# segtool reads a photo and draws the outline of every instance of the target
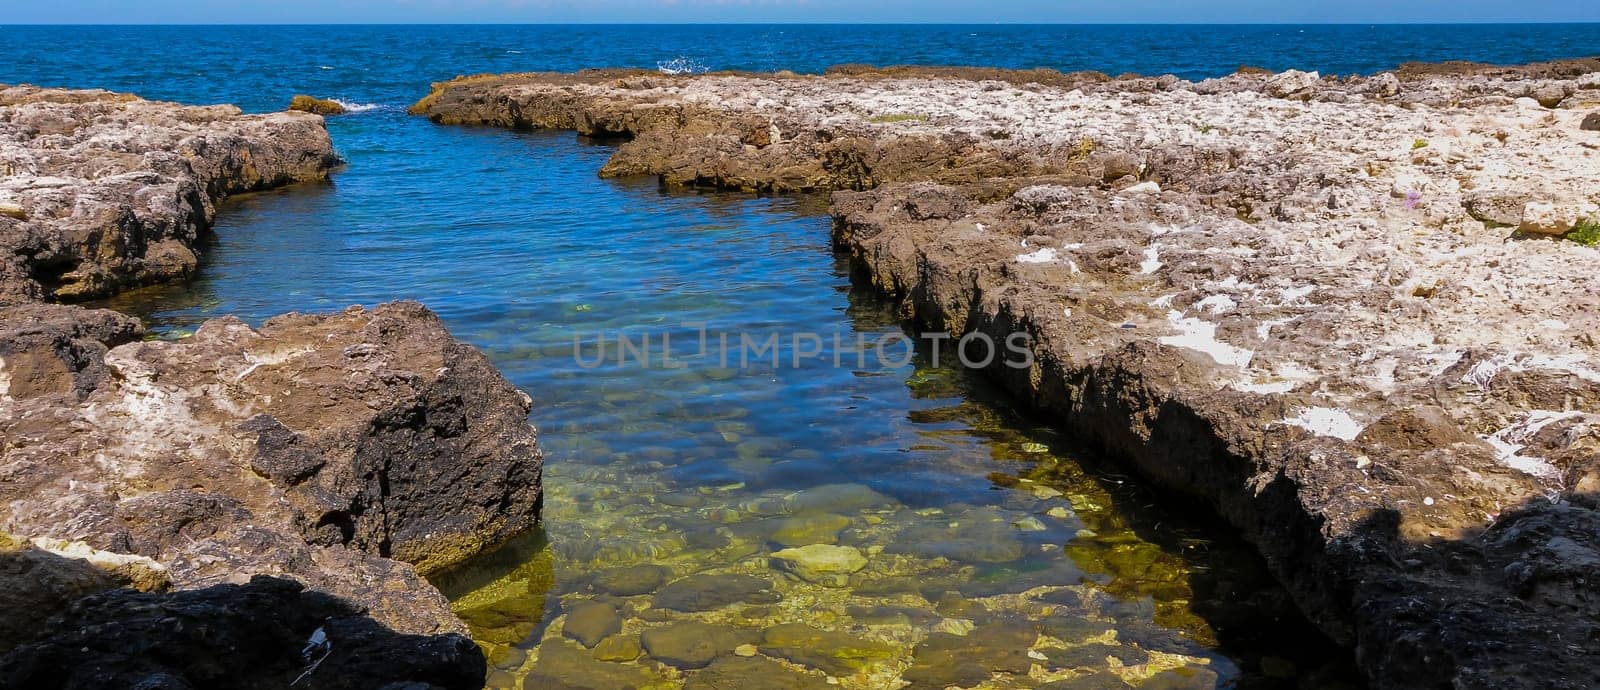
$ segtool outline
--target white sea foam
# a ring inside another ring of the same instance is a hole
[[[382,109],[387,107],[381,104],[373,104],[350,102],[338,99],[330,99],[344,108],[346,112],[350,114],[367,112]]]
[[[658,70],[665,74],[672,75],[699,74],[711,71],[709,67],[691,58],[680,56],[671,59],[658,62]]]

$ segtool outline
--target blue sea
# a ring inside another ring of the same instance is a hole
[[[416,298],[438,311],[459,338],[484,350],[531,397],[547,458],[544,531],[440,581],[490,655],[490,687],[518,687],[528,676],[625,674],[671,683],[683,674],[650,660],[600,661],[561,638],[561,615],[593,594],[595,574],[650,564],[668,580],[691,575],[758,574],[772,582],[781,600],[699,614],[702,620],[752,630],[794,621],[887,644],[896,663],[912,664],[912,646],[935,629],[1018,625],[1056,636],[1087,631],[1107,649],[1038,663],[1054,678],[1165,674],[1166,687],[1294,685],[1294,676],[1341,677],[1349,659],[1306,628],[1249,550],[1195,509],[1141,489],[1137,480],[1009,404],[981,381],[919,349],[915,358],[834,356],[845,343],[884,340],[902,332],[894,311],[852,280],[850,267],[831,250],[825,199],[666,192],[651,179],[598,180],[609,149],[571,135],[441,127],[403,113],[435,81],[470,73],[617,67],[818,71],[840,63],[977,65],[1209,77],[1246,65],[1344,74],[1376,72],[1406,61],[1456,59],[1510,63],[1581,56],[1600,47],[1600,25],[1346,26],[740,26],[540,26],[0,27],[0,82],[110,89],[192,104],[231,103],[256,112],[280,110],[296,92],[340,99],[355,111],[327,122],[347,165],[330,182],[243,197],[224,204],[196,282],[130,294],[110,304],[144,317],[157,337],[182,338],[204,319],[231,313],[255,322],[281,312]],[[739,365],[682,351],[703,332],[821,335],[819,357]],[[870,563],[840,589],[769,570],[767,558],[796,539],[835,543],[866,553]],[[679,367],[587,362],[576,356],[606,337],[662,338],[678,343]],[[663,623],[648,594],[621,596],[628,634]],[[842,688],[873,683],[845,677]]]

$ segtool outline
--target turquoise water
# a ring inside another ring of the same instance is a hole
[[[254,322],[276,313],[412,298],[437,310],[458,337],[485,350],[507,376],[532,396],[547,458],[546,530],[440,581],[491,656],[493,687],[677,687],[705,672],[666,650],[679,636],[751,643],[766,672],[828,674],[842,687],[892,687],[899,679],[1029,688],[1051,681],[1154,683],[1164,687],[1273,687],[1310,672],[1340,673],[1345,660],[1299,626],[1246,548],[1216,534],[1186,507],[1166,505],[950,366],[847,356],[835,367],[832,341],[876,340],[901,332],[891,308],[861,291],[830,247],[823,199],[663,193],[652,180],[597,180],[607,149],[564,135],[437,127],[401,112],[433,80],[470,72],[652,64],[680,56],[712,68],[816,70],[838,62],[933,62],[1218,75],[1240,64],[1372,72],[1404,59],[1449,57],[1512,61],[1570,56],[1600,42],[1598,27],[1420,27],[545,27],[3,28],[0,81],[106,87],[187,102],[236,102],[251,110],[275,109],[299,91],[367,106],[328,125],[348,165],[331,183],[245,197],[226,204],[195,283],[128,294],[113,305],[142,315],[160,337],[181,337],[204,319],[230,313]],[[702,324],[713,333],[818,334],[822,352],[796,366],[735,366],[691,353]],[[671,334],[681,367],[584,363],[598,337],[658,338]],[[620,631],[592,650],[569,640],[571,614],[591,600],[614,605]],[[843,571],[801,571],[783,550],[822,543],[845,562]]]

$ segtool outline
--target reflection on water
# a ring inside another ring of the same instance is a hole
[[[1294,674],[1297,664],[1322,664],[1317,651],[1291,662],[1261,640],[1224,645],[1258,631],[1260,601],[1277,601],[1239,545],[1216,541],[1083,465],[1067,440],[1009,411],[970,376],[920,355],[911,365],[833,363],[830,349],[798,366],[733,368],[685,355],[680,368],[580,364],[573,358],[574,335],[709,328],[731,332],[883,336],[900,328],[891,308],[853,289],[844,264],[830,251],[823,200],[661,194],[651,182],[597,182],[593,176],[607,152],[563,137],[445,128],[381,112],[332,122],[352,164],[334,185],[250,197],[226,208],[201,278],[190,286],[135,293],[115,305],[142,313],[162,337],[180,337],[205,318],[232,313],[254,321],[275,313],[415,297],[440,313],[458,337],[485,350],[515,383],[532,395],[547,461],[544,530],[438,580],[491,658],[491,687],[808,687],[1113,687],[1206,687]],[[1252,615],[1239,614],[1241,597],[1252,597]]]

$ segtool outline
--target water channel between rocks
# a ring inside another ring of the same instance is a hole
[[[974,377],[921,351],[909,364],[896,351],[834,354],[834,335],[847,347],[902,332],[892,308],[850,282],[848,267],[830,250],[825,199],[665,193],[652,180],[598,181],[594,176],[609,150],[567,136],[437,127],[394,111],[339,123],[334,135],[351,165],[329,185],[252,196],[226,204],[199,279],[187,286],[135,292],[111,305],[141,314],[160,337],[180,337],[205,319],[233,313],[255,324],[269,315],[412,297],[437,310],[457,337],[484,350],[531,397],[546,456],[545,530],[438,580],[490,656],[490,687],[752,687],[827,687],[885,688],[907,681],[919,686],[1037,687],[1054,681],[1170,687],[1259,686],[1325,665],[1337,655],[1302,638],[1286,604],[1249,550],[1200,523],[1192,508],[1163,505],[1041,424],[1016,413]],[[779,362],[719,362],[718,332],[780,338]],[[651,341],[655,362],[616,364],[620,336]],[[818,334],[821,353],[791,367],[794,333]],[[670,333],[676,367],[660,366],[661,334]],[[695,358],[700,323],[712,332],[709,353]],[[589,363],[603,335],[611,347],[603,365]]]

